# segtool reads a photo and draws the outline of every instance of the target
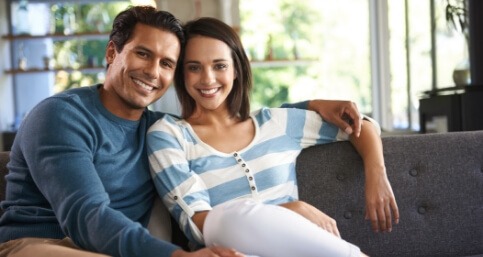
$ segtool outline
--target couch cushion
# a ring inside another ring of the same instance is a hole
[[[0,151],[0,200],[6,199],[5,198],[5,184],[6,186],[5,176],[8,172],[6,165],[9,160],[9,152],[2,151],[1,153]],[[0,211],[0,215],[2,213],[1,209]]]

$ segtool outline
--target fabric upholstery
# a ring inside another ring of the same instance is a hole
[[[6,185],[5,180],[5,176],[8,172],[6,165],[9,159],[9,152],[4,151],[0,151],[0,200],[6,199],[5,198],[5,187]],[[0,216],[3,212],[1,208],[0,207]]]
[[[297,171],[300,198],[314,205],[336,219],[342,238],[359,246],[362,251],[373,257],[381,256],[404,257],[462,256],[483,257],[483,131],[473,131],[385,137],[383,143],[387,172],[397,200],[401,216],[400,224],[394,226],[393,232],[381,234],[372,232],[369,221],[364,220],[364,174],[362,160],[349,142],[339,142],[313,147],[303,150],[297,161]],[[8,152],[0,152],[0,197],[4,199],[4,176],[7,172],[5,166],[8,159]],[[176,224],[172,228],[172,240],[179,244],[186,242]]]
[[[348,241],[360,246],[362,251],[371,256],[464,256],[483,254],[483,131],[387,137],[383,139],[384,152],[388,177],[392,184],[401,215],[400,224],[395,226],[392,233],[378,234],[371,231],[369,221],[364,220],[364,181],[362,160],[349,142],[341,142],[307,149],[299,158],[297,163],[300,198],[314,205],[336,219],[342,237]]]

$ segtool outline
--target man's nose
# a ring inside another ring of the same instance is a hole
[[[152,62],[150,63],[144,67],[143,72],[151,79],[157,79],[159,76],[160,71],[161,73],[161,67],[159,63],[155,62]]]

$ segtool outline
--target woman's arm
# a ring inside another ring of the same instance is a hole
[[[305,202],[301,201],[294,201],[283,204],[279,205],[297,213],[301,215],[307,219],[321,228],[340,238],[341,237],[337,227],[336,221],[332,218],[315,207]]]
[[[152,176],[155,187],[164,204],[176,221],[180,224],[180,228],[191,242],[195,242],[201,245],[203,244],[203,239],[201,231],[193,221],[192,216],[199,211],[211,210],[210,198],[205,184],[196,172],[191,171],[184,147],[185,141],[184,135],[173,117],[165,116],[151,126],[147,134],[147,148]]]
[[[280,107],[285,108],[293,108],[309,110],[317,112],[324,120],[331,123],[335,125],[343,131],[350,135],[353,134],[357,137],[359,136],[361,129],[361,124],[362,116],[358,110],[357,106],[354,102],[341,100],[328,100],[316,99],[318,100],[305,101],[292,104],[284,104]]]
[[[372,228],[376,232],[390,232],[392,229],[392,218],[396,224],[399,222],[399,213],[397,204],[389,181],[386,174],[386,170],[384,162],[382,142],[375,124],[363,119],[361,132],[359,137],[350,135],[350,140],[357,151],[361,156],[364,164],[365,176],[366,214],[366,219],[370,219]]]
[[[204,211],[200,212],[196,212],[191,218],[195,224],[202,233],[203,229],[203,228],[206,217],[208,215],[209,211]]]

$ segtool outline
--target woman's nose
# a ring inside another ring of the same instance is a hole
[[[215,81],[215,77],[214,72],[210,69],[203,69],[202,73],[201,82],[204,84],[210,85],[211,84]]]

